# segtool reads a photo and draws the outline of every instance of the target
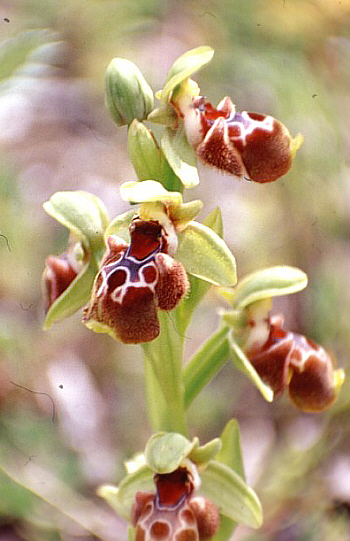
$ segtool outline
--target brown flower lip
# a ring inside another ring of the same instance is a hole
[[[317,413],[327,410],[334,402],[337,396],[337,391],[334,374],[335,374],[333,363],[331,358],[323,348],[311,340],[299,334],[282,329],[283,318],[276,316],[266,320],[269,326],[269,334],[265,343],[254,349],[253,348],[246,352],[247,356],[259,375],[272,389],[276,394],[281,393],[288,387],[289,395],[293,404],[304,412]]]
[[[155,220],[146,221],[135,217],[130,226],[130,234],[131,240],[129,246],[113,235],[109,237],[107,251],[101,263],[100,270],[95,280],[90,302],[84,313],[83,321],[93,328],[95,322],[103,326],[111,335],[125,343],[140,343],[150,341],[156,338],[160,332],[157,309],[172,310],[186,293],[188,289],[188,279],[185,270],[181,264],[166,253],[167,249],[166,235],[162,226]]]
[[[198,97],[193,100],[191,109],[179,112],[184,120],[185,130],[190,143],[195,147],[198,157],[205,163],[215,167],[222,171],[260,183],[271,182],[276,180],[288,172],[291,166],[293,157],[291,136],[283,124],[271,116],[250,112],[237,112],[229,97],[225,97],[215,109],[204,97]]]
[[[180,467],[176,470],[168,474],[156,474],[154,478],[156,488],[155,492],[140,492],[136,493],[132,511],[132,523],[136,529],[135,541],[141,541],[147,538],[153,541],[204,541],[212,537],[218,531],[220,520],[219,514],[213,503],[204,497],[193,495],[194,488],[190,473],[186,468]]]

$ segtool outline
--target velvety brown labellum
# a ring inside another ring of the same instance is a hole
[[[290,169],[292,162],[291,137],[284,125],[272,117],[252,112],[237,112],[229,97],[224,98],[216,109],[202,97],[198,97],[193,102],[194,114],[191,110],[183,112],[186,133],[189,140],[196,148],[199,158],[209,165],[214,166],[223,171],[261,183],[274,181],[283,175]],[[197,125],[197,134],[194,126]]]
[[[289,392],[292,402],[299,408],[306,412],[313,413],[321,412],[329,408],[334,402],[336,398],[336,393],[334,381],[334,370],[332,360],[324,349],[314,342],[298,334],[294,334],[294,347],[291,356],[291,366],[293,369],[292,376],[289,385]]]
[[[288,384],[290,399],[301,410],[312,413],[321,412],[329,408],[335,400],[337,395],[335,387],[333,362],[330,357],[323,348],[308,338],[293,332],[286,331],[281,327],[283,319],[279,317],[267,319],[270,329],[267,341],[259,347],[246,352],[248,358],[260,376],[276,393],[281,393]]]
[[[132,511],[132,522],[136,530],[135,541],[201,541],[209,538],[216,533],[219,524],[218,513],[214,505],[203,497],[191,497],[194,489],[191,475],[187,469],[181,467],[170,474],[155,474],[156,491],[152,493],[140,492],[136,493]],[[217,527],[214,528],[214,521]]]
[[[145,221],[135,218],[130,225],[130,245],[124,244],[116,237],[111,236],[108,240],[108,249],[94,283],[92,297],[89,305],[85,310],[83,321],[88,322],[94,321],[100,324],[118,339],[126,343],[138,343],[145,342],[155,339],[159,333],[159,323],[156,309],[170,310],[175,307],[188,290],[188,281],[186,273],[181,263],[177,262],[166,253],[167,248],[166,235],[162,226],[156,221]]]

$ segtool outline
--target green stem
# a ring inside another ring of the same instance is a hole
[[[230,328],[226,325],[219,328],[202,346],[193,356],[187,364],[183,371],[182,379],[185,391],[185,406],[186,410],[199,393],[211,380],[220,369],[227,361],[229,354],[229,343],[227,338]]]
[[[145,367],[146,390],[148,413],[153,431],[161,431],[178,432],[187,436],[183,386],[181,378],[181,373],[183,358],[183,339],[176,330],[174,322],[169,313],[160,311],[158,312],[161,328],[160,336],[154,341],[143,344]]]

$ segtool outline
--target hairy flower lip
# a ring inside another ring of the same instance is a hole
[[[168,244],[166,233],[162,225],[156,220],[150,220],[146,221],[136,216],[129,225],[130,245],[115,236],[109,236],[107,243],[107,251],[101,263],[99,271],[95,279],[90,303],[84,310],[83,322],[90,328],[98,332],[105,332],[125,343],[141,343],[151,341],[159,335],[160,330],[157,312],[157,308],[164,310],[172,310],[187,292],[189,284],[186,272],[181,263],[175,260],[167,254]]]
[[[132,523],[136,530],[135,537],[137,541],[146,538],[155,541],[160,538],[169,540],[187,538],[187,535],[193,541],[204,541],[210,538],[217,532],[220,522],[219,512],[212,502],[202,496],[195,495],[193,479],[190,471],[182,465],[170,473],[154,475],[155,492],[136,492],[131,513]]]
[[[205,163],[237,177],[261,183],[272,182],[289,172],[295,152],[302,140],[300,135],[293,139],[286,128],[282,123],[271,116],[247,111],[237,112],[234,105],[229,97],[223,98],[216,108],[202,96],[192,96],[180,93],[178,100],[172,103],[184,125],[188,140],[196,150],[198,157]]]
[[[295,406],[305,412],[312,413],[319,413],[325,411],[335,402],[341,383],[340,372],[334,370],[333,361],[323,347],[302,335],[290,331],[286,331],[282,328],[283,320],[280,316],[268,317],[268,323],[270,331],[267,340],[262,344],[246,352],[248,358],[262,379],[267,382],[275,393],[282,393],[288,386],[289,396]]]

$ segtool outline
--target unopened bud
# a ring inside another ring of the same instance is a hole
[[[153,94],[152,90],[135,64],[125,59],[119,58],[114,58],[110,63],[106,72],[105,85],[106,95],[105,100],[106,106],[115,122],[118,126],[129,125],[135,118],[141,121],[147,118],[148,114],[152,111],[154,102]]]

